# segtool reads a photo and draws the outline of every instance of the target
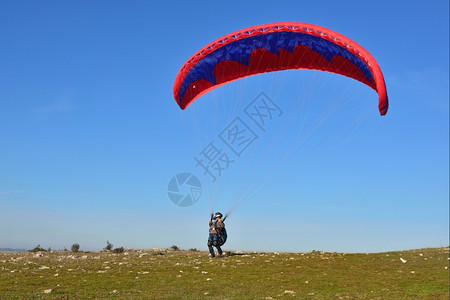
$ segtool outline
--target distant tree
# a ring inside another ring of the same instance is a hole
[[[107,244],[103,249],[107,251],[111,251],[113,248],[113,244],[112,244],[108,241],[107,240]]]
[[[113,251],[113,253],[118,254],[122,253],[123,251],[124,253],[124,248],[122,247],[118,248],[115,248]]]
[[[47,251],[50,252],[51,252],[51,247],[49,247]]]
[[[178,247],[179,246],[173,245],[169,248],[175,251],[179,251],[181,249]]]
[[[63,251],[66,252],[68,251],[66,247],[65,246]]]
[[[200,251],[196,248],[190,248],[189,251],[196,252]]]
[[[79,252],[80,246],[78,243],[74,243],[71,247],[71,251],[74,252]]]
[[[39,251],[44,252],[47,250],[43,249],[40,245],[38,245],[33,249],[29,250],[29,252],[41,252]]]

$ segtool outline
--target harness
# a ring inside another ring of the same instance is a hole
[[[223,227],[219,227],[219,228],[216,227],[217,221],[213,221],[213,217],[211,215],[211,223],[212,221],[211,227],[213,236],[214,238],[217,233],[218,242],[219,246],[221,246],[226,243],[227,237],[227,233],[224,222],[227,216],[224,217],[222,221],[223,225]]]

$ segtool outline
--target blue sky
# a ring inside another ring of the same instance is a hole
[[[108,242],[127,248],[178,247],[205,249],[212,191],[216,189],[195,165],[194,158],[211,140],[220,144],[219,132],[237,116],[245,118],[244,108],[262,92],[279,105],[284,114],[266,132],[258,132],[258,141],[235,161],[214,194],[215,210],[225,211],[242,200],[233,194],[253,190],[248,176],[262,182],[264,188],[233,212],[227,223],[229,238],[225,248],[237,250],[298,251],[318,250],[356,252],[371,252],[449,245],[449,1],[433,1],[425,5],[423,1],[284,1],[283,5],[270,1],[229,1],[225,2],[181,1],[154,3],[150,1],[1,1],[0,10],[0,247],[32,248],[37,245],[59,249],[79,243],[84,250],[100,250]],[[172,86],[179,68],[197,50],[222,35],[250,26],[281,21],[294,21],[314,24],[332,29],[359,43],[375,57],[384,73],[390,101],[390,109],[385,117],[378,116],[376,93],[362,84],[337,75],[306,71],[289,71],[257,76],[232,83],[207,94],[185,111],[180,111],[172,96]],[[204,193],[195,205],[185,208],[176,207],[168,198],[167,188],[172,176],[189,171],[201,180]],[[338,108],[317,127],[321,111],[336,103]],[[301,109],[292,109],[298,99],[304,101]],[[293,145],[295,151],[283,157]],[[265,158],[267,151],[275,155]]]

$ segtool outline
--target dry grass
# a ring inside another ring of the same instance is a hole
[[[449,299],[449,247],[396,252],[365,254],[328,253],[315,251],[307,253],[253,253],[233,252],[221,257],[210,259],[206,252],[158,250],[127,250],[121,254],[114,254],[105,252],[87,253],[54,252],[30,253],[0,253],[0,299],[102,299],[107,298],[130,299],[276,299],[284,298],[305,299],[359,299]],[[402,263],[401,258],[407,261]]]

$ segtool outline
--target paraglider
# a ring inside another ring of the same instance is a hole
[[[213,89],[228,82],[252,75],[268,72],[292,69],[306,69],[326,71],[346,76],[362,82],[376,91],[379,96],[379,111],[381,115],[386,115],[388,108],[388,99],[383,75],[379,66],[371,54],[355,42],[344,36],[329,29],[310,24],[293,22],[279,22],[242,29],[222,37],[205,46],[184,63],[176,77],[173,89],[174,98],[181,109],[186,109],[191,103],[204,94]]]
[[[201,96],[220,86],[249,76],[277,71],[301,69],[323,71],[342,75],[356,80],[372,88],[378,95],[378,108],[380,115],[386,115],[388,108],[388,99],[384,77],[378,64],[371,54],[361,46],[345,36],[326,28],[310,24],[294,22],[279,22],[242,29],[226,35],[208,44],[199,50],[185,62],[177,74],[173,88],[173,95],[180,108],[184,110]],[[215,256],[213,247],[217,248],[218,254],[222,254],[221,246],[225,243],[227,235],[223,222],[232,210],[228,210],[227,215],[222,219],[222,213],[211,214],[208,246],[211,256]],[[241,203],[245,202],[255,191],[260,189],[262,179],[251,191],[242,197]],[[264,175],[262,180],[268,176]]]
[[[228,215],[227,215],[222,219],[223,215],[219,211],[214,214],[211,213],[211,218],[209,222],[209,230],[208,243],[207,243],[211,257],[215,257],[215,252],[213,246],[217,249],[219,255],[222,255],[222,250],[221,248],[225,243],[227,239],[227,234],[224,222]]]

